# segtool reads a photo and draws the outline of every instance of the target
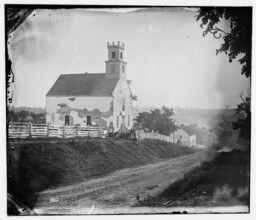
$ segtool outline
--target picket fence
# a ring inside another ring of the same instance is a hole
[[[138,140],[151,139],[158,140],[162,140],[168,142],[174,143],[174,137],[173,135],[167,136],[157,133],[149,132],[140,131],[136,131],[136,136]]]
[[[92,126],[83,127],[79,126],[64,126],[49,124],[34,124],[28,123],[10,122],[8,128],[8,137],[11,138],[43,138],[50,137],[65,138],[86,137],[104,137],[104,128],[103,128]]]

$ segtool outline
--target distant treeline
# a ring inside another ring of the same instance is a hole
[[[45,113],[36,113],[28,111],[23,110],[19,111],[16,111],[12,109],[10,110],[8,110],[7,119],[10,122],[24,122],[28,123],[29,122],[37,124],[45,124],[46,122]]]
[[[10,105],[9,110],[12,110],[16,112],[19,112],[23,110],[24,111],[36,113],[46,113],[46,109],[45,108],[35,107],[29,107],[23,106],[17,107],[11,106]]]
[[[210,130],[214,129],[216,125],[216,122],[220,121],[220,116],[224,116],[227,120],[232,121],[236,121],[238,117],[236,113],[235,109],[230,108],[222,109],[206,109],[190,108],[186,108],[174,107],[173,110],[174,114],[173,117],[175,121],[176,124],[182,124],[187,125],[194,124],[196,123],[200,128],[204,128]],[[155,108],[151,107],[134,107],[134,118],[140,114],[138,113],[145,112],[149,112]]]

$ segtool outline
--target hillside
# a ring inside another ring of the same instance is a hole
[[[206,152],[198,152],[198,153],[187,155],[180,157],[168,159],[158,163],[150,164],[138,167],[119,170],[105,176],[76,184],[51,190],[46,190],[38,194],[38,200],[34,209],[38,214],[65,214],[72,213],[87,214],[93,205],[95,206],[93,210],[92,214],[123,213],[130,213],[126,211],[120,211],[120,208],[126,208],[133,207],[137,202],[149,197],[156,195],[166,189],[170,183],[175,181],[181,178],[192,169],[200,165],[201,161],[211,159]],[[78,207],[84,207],[81,209]]]
[[[197,207],[201,206],[205,207],[221,206],[225,207],[229,206],[242,205],[248,206],[249,204],[250,171],[249,167],[250,159],[249,151],[232,150],[234,151],[217,153],[215,158],[211,161],[206,161],[199,167],[197,167],[185,174],[183,178],[171,183],[167,188],[157,195],[140,202],[136,205],[141,206],[166,207]]]
[[[174,144],[160,141],[147,140],[139,142],[135,142],[126,140],[100,139],[82,139],[80,140],[54,140],[47,142],[19,142],[9,143],[8,147],[9,153],[14,146],[15,149],[8,160],[12,162],[8,166],[8,173],[13,177],[9,180],[8,187],[8,191],[32,208],[37,199],[36,193],[44,190],[78,183],[87,180],[100,177],[120,169],[129,168],[159,162],[167,159],[189,154],[196,152],[189,148],[178,146]]]

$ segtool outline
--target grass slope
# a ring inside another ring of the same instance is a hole
[[[11,157],[11,163],[8,167],[8,172],[12,177],[8,182],[8,191],[30,207],[36,202],[36,192],[55,187],[78,183],[85,180],[99,177],[120,169],[134,167],[157,162],[168,159],[196,152],[194,150],[186,147],[177,146],[176,144],[153,140],[138,141],[136,142],[125,140],[101,139],[86,139],[84,140],[56,141],[27,143],[15,144],[15,151]],[[11,148],[12,144],[10,142],[8,148]]]
[[[236,150],[231,151],[233,152],[219,153],[217,154],[214,160],[205,162],[202,165],[185,174],[183,179],[178,180],[172,184],[160,194],[153,198],[149,198],[143,201],[141,201],[136,205],[141,206],[166,207],[181,206],[222,206],[245,205],[249,205],[249,153]]]

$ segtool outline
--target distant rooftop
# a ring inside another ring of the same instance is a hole
[[[185,131],[189,136],[196,134],[196,129],[194,127],[190,126],[182,126],[181,129]]]

